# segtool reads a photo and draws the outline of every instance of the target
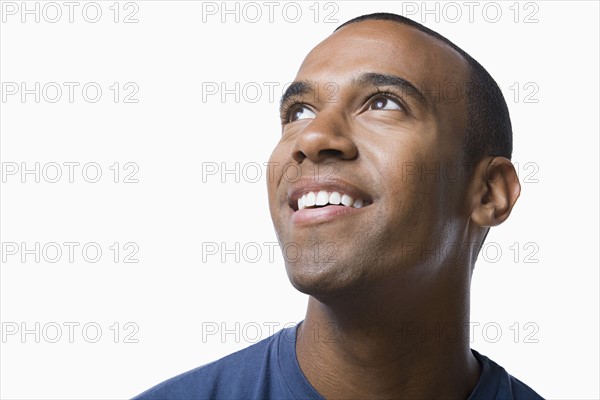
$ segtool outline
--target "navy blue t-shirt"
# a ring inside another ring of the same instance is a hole
[[[136,396],[133,400],[180,400],[203,399],[324,399],[321,395],[313,388],[301,371],[296,355],[295,349],[298,324],[294,327],[284,329],[265,339],[249,347],[229,355],[221,359],[181,374],[159,384]],[[468,400],[482,399],[486,400],[541,399],[543,398],[522,382],[508,374],[505,369],[486,357],[472,350],[481,367],[480,378]]]

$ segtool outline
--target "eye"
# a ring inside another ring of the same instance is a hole
[[[304,119],[312,119],[316,117],[316,114],[310,108],[305,105],[301,104],[293,105],[288,114],[288,122],[292,122]]]
[[[377,96],[371,100],[371,104],[369,106],[369,110],[403,110],[403,108],[398,101],[389,97],[385,96]]]

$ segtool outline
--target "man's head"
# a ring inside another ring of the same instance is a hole
[[[372,289],[378,285],[410,288],[428,281],[431,286],[441,279],[467,282],[480,244],[489,228],[507,219],[519,193],[518,182],[509,159],[512,145],[508,111],[497,86],[485,71],[465,53],[440,36],[413,22],[386,14],[376,14],[349,21],[311,51],[302,64],[295,80],[282,98],[282,136],[271,157],[272,167],[268,184],[271,214],[284,254],[288,274],[295,287],[306,293],[322,298]],[[356,204],[319,207],[326,200],[337,204],[338,193],[346,204],[358,199]],[[465,88],[471,91],[466,95],[456,90]],[[317,203],[313,206],[313,193],[317,195]]]

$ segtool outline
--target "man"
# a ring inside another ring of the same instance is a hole
[[[286,270],[294,287],[310,296],[305,320],[294,328],[285,329],[248,348],[171,379],[141,394],[137,399],[194,399],[198,398],[349,399],[537,399],[542,398],[488,358],[469,348],[469,301],[470,281],[477,254],[490,228],[507,219],[520,193],[520,185],[510,158],[512,151],[512,131],[506,104],[496,83],[477,62],[442,36],[410,20],[391,14],[370,14],[345,23],[309,53],[282,99],[282,136],[270,159],[269,206],[281,248],[298,247],[297,257],[286,257]]]

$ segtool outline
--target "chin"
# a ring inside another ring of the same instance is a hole
[[[286,261],[286,272],[291,283],[294,288],[303,293],[309,295],[318,299],[341,295],[355,291],[362,284],[364,284],[364,271],[361,270],[361,266],[352,263],[340,261],[328,262],[314,262],[314,260],[308,260],[305,259],[294,262],[290,261]]]

